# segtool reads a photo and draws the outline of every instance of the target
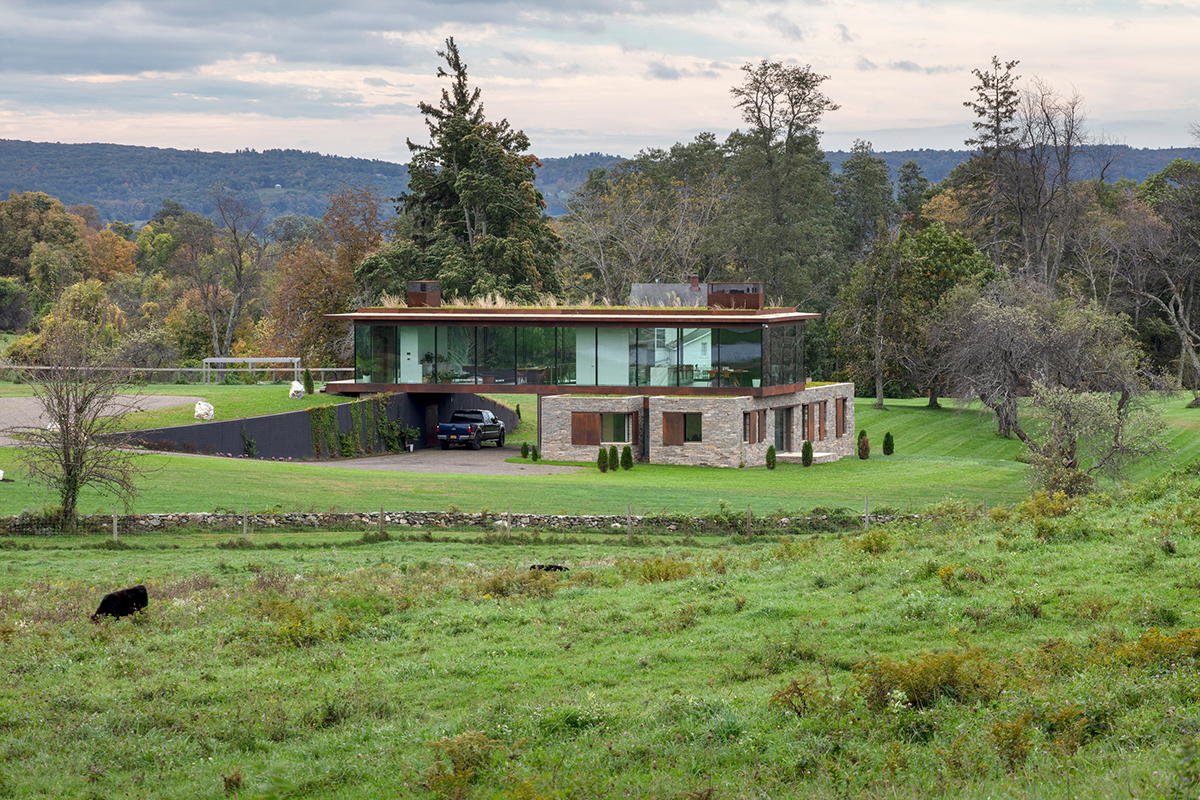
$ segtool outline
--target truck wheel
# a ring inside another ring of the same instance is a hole
[[[481,434],[477,434],[470,442],[470,448],[473,450],[480,450],[482,446]]]
[[[502,430],[499,434],[496,444],[498,448],[503,448],[505,445],[505,432]]]
[[[444,440],[440,442],[440,446],[442,450],[447,450],[451,447],[449,441]]]

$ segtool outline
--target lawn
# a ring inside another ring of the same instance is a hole
[[[1192,503],[1200,487],[1192,474],[1075,504],[1031,503],[981,519],[950,507],[927,519],[850,532],[777,537],[684,539],[649,534],[633,544],[603,534],[473,539],[461,533],[394,531],[388,541],[368,541],[359,533],[259,534],[250,549],[228,533],[126,536],[120,550],[98,536],[0,539],[0,796],[118,798],[318,797],[511,798],[1061,798],[1196,797],[1195,740],[1200,722],[1195,591],[1200,584],[1200,525]],[[133,619],[86,622],[104,591],[141,582],[149,587],[151,607]],[[529,563],[565,564],[571,570],[551,575],[528,570]]]
[[[1018,441],[996,437],[990,416],[973,411],[927,410],[923,400],[889,401],[885,411],[871,410],[869,400],[856,401],[857,427],[867,429],[874,446],[870,460],[849,459],[806,469],[798,465],[783,465],[771,472],[761,465],[739,470],[646,464],[630,470],[600,474],[590,465],[563,475],[479,476],[341,470],[312,463],[273,463],[178,455],[149,455],[146,460],[156,471],[143,480],[135,512],[206,511],[217,509],[370,510],[380,507],[417,510],[507,510],[548,513],[591,513],[714,512],[724,503],[735,509],[796,511],[817,506],[861,509],[869,497],[871,505],[911,511],[952,497],[990,506],[1015,503],[1028,492]],[[1200,457],[1200,410],[1185,409],[1182,397],[1161,402],[1169,423],[1168,437],[1174,453],[1136,466],[1134,476],[1145,478]],[[280,387],[205,387],[216,407],[266,409],[292,402],[326,402],[334,400],[318,394],[301,401],[288,401]],[[24,482],[12,452],[0,449],[0,467],[17,480],[0,488],[0,514],[40,508],[54,500],[40,487]],[[522,407],[524,423],[512,442],[535,441],[536,399],[531,395],[495,396]],[[80,506],[84,513],[108,513],[113,500],[86,491]],[[896,439],[896,455],[881,456],[883,434],[889,430]],[[184,394],[201,387],[169,387]],[[190,406],[177,413],[190,417]]]

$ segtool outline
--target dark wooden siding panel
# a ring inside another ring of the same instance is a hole
[[[681,412],[663,412],[663,445],[682,445],[684,442],[684,414]]]
[[[601,438],[601,414],[591,412],[572,412],[572,421],[571,432],[573,445],[599,445]]]

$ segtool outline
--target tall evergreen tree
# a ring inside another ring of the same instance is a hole
[[[403,280],[440,278],[444,295],[471,297],[496,293],[510,300],[532,301],[539,293],[559,294],[562,289],[556,266],[561,242],[543,211],[545,203],[533,184],[537,158],[524,152],[530,147],[528,137],[505,121],[487,122],[478,89],[469,87],[467,68],[452,37],[438,53],[447,65],[438,69],[438,76],[452,79],[437,104],[419,103],[431,137],[428,145],[408,142],[412,157],[408,192],[396,199],[397,209],[411,226],[411,239],[398,241],[361,264],[358,277],[370,290],[403,293]]]

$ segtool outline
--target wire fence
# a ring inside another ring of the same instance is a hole
[[[205,368],[145,368],[111,367],[111,371],[128,372],[133,383],[148,384],[203,384],[205,377]],[[248,366],[211,368],[208,372],[217,374],[217,380],[227,379],[226,375],[239,375],[239,383],[244,382],[241,375],[252,382],[290,382],[293,378],[293,371],[289,368],[268,368]],[[4,365],[0,367],[0,380],[19,383],[28,382],[29,374],[55,368],[42,366]],[[343,376],[353,376],[354,368],[322,368],[308,368],[318,383],[325,383]],[[98,368],[88,367],[93,370]]]

